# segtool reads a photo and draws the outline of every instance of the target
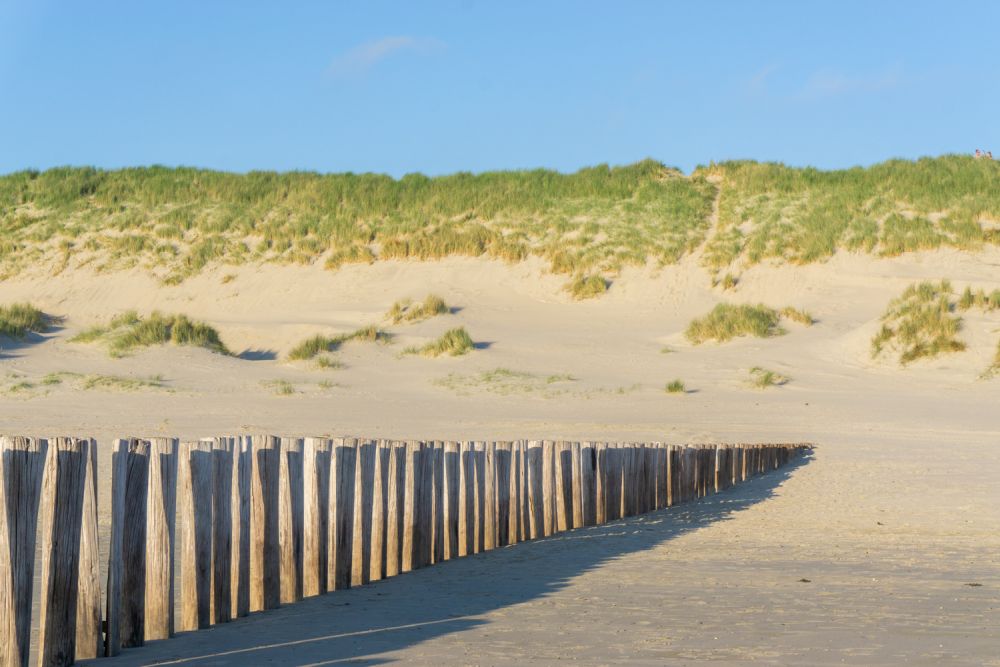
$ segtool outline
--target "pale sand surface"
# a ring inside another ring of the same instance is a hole
[[[199,664],[381,664],[552,664],[711,664],[1000,665],[1000,379],[980,380],[1000,337],[1000,314],[966,316],[968,351],[904,369],[869,359],[868,346],[887,301],[916,279],[950,278],[958,287],[1000,288],[1000,254],[943,251],[882,261],[844,255],[820,266],[758,268],[746,273],[736,293],[712,292],[707,275],[692,264],[626,273],[603,299],[575,303],[558,290],[563,281],[531,263],[511,267],[481,260],[379,264],[331,273],[312,266],[222,268],[173,288],[160,288],[141,274],[31,276],[0,284],[0,303],[26,298],[67,322],[44,342],[4,348],[0,372],[36,382],[50,371],[163,376],[170,391],[110,392],[77,389],[72,382],[0,398],[0,432],[92,435],[102,440],[140,434],[192,437],[239,431],[448,439],[531,437],[685,442],[810,440],[819,444],[811,461],[688,506],[460,560],[127,652],[118,663],[138,664],[177,659]],[[113,360],[97,347],[66,343],[72,332],[129,307],[182,312],[215,324],[230,347],[265,360],[232,359],[192,349],[160,348]],[[437,292],[460,311],[415,325],[388,327],[398,336],[391,345],[349,344],[337,355],[346,368],[328,371],[279,359],[304,336],[376,322],[396,298]],[[819,320],[809,329],[790,322],[788,336],[692,347],[681,336],[685,324],[722,299],[804,307]],[[462,359],[400,358],[400,350],[461,324],[484,346]],[[793,378],[785,387],[756,392],[745,384],[751,366],[769,367]],[[463,379],[499,367],[533,375],[507,385],[479,385]],[[694,393],[668,397],[662,385],[680,377]],[[278,397],[262,382],[291,381],[297,393]],[[577,379],[546,382],[546,377],[565,374]]]

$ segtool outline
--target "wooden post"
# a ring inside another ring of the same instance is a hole
[[[455,442],[449,441],[444,444],[443,465],[443,535],[444,539],[443,550],[443,556],[445,560],[456,558],[459,554],[458,546],[459,538],[459,516],[460,512],[459,497],[460,469],[461,465],[459,445]]]
[[[608,483],[608,448],[607,443],[596,443],[594,447],[595,460],[596,464],[595,473],[595,524],[590,525],[602,525],[608,521],[607,513],[608,501],[607,497]]]
[[[180,555],[181,588],[179,629],[192,630],[206,628],[211,625],[212,555],[213,494],[212,490],[213,472],[211,442],[181,442],[179,453],[177,506],[180,519]]]
[[[355,474],[355,497],[354,506],[352,572],[351,586],[363,585],[369,582],[371,562],[371,542],[373,490],[375,470],[375,444],[371,441],[358,441],[357,462]]]
[[[496,548],[497,538],[497,506],[496,483],[496,442],[486,442],[482,453],[484,477],[483,489],[484,497],[482,505],[483,511],[482,521],[483,543],[483,550],[488,551]]]
[[[510,448],[511,461],[510,466],[509,491],[508,544],[515,544],[521,541],[521,519],[523,512],[521,505],[521,471],[522,465],[520,442],[516,441],[511,443]]]
[[[80,545],[79,572],[79,591],[76,614],[76,642],[75,659],[89,659],[104,655],[104,645],[102,627],[102,592],[100,582],[100,566],[98,532],[98,523],[97,442],[91,439],[86,441],[86,472]]]
[[[46,440],[0,436],[0,667],[28,667],[31,629],[32,585],[34,574],[36,539],[48,444]]]
[[[459,447],[459,489],[458,512],[458,556],[462,557],[474,552],[474,502],[475,498],[474,485],[474,465],[470,442],[460,442]]]
[[[56,438],[49,441],[43,482],[41,538],[42,570],[38,637],[39,667],[70,665],[76,660],[77,604],[80,585],[80,552],[84,503],[90,441],[67,438]],[[98,581],[87,581],[87,587],[98,586]]]
[[[582,526],[594,526],[597,522],[597,451],[593,442],[585,442],[580,444],[580,502]],[[600,506],[603,507],[603,499]]]
[[[251,503],[250,611],[277,608],[280,604],[281,582],[280,515],[281,510],[280,493],[281,442],[273,436],[253,436],[251,441],[253,462],[252,466]]]
[[[280,603],[292,603],[302,599],[303,589],[303,501],[303,440],[298,438],[282,438],[279,475],[279,503],[280,597]]]
[[[555,532],[562,532],[573,528],[572,469],[572,453],[568,443],[559,441],[554,446],[555,507]]]
[[[246,435],[232,440],[232,505],[231,509],[232,523],[232,575],[231,579],[232,613],[233,617],[246,617],[250,610],[250,570],[252,525],[251,527],[252,485],[254,463],[253,456],[252,439]]]
[[[444,476],[444,442],[436,441],[428,444],[432,446],[433,466],[433,480],[432,499],[433,503],[432,518],[433,537],[432,544],[431,563],[438,563],[444,560],[445,531],[444,512],[445,483]]]
[[[417,550],[416,561],[417,567],[425,567],[430,564],[433,548],[433,479],[434,461],[432,443],[420,443],[419,468],[417,490],[416,517],[417,521],[414,545]]]
[[[544,480],[543,445],[538,441],[529,441],[527,449],[528,493],[529,515],[530,539],[536,539],[544,536],[544,505],[545,501]]]
[[[234,544],[233,509],[233,438],[220,437],[207,441],[211,449],[212,505],[211,553],[212,567],[210,576],[212,585],[212,622],[217,624],[229,622],[233,615],[233,548]]]
[[[145,640],[165,639],[174,635],[174,554],[177,476],[178,439],[155,438],[150,441],[149,474],[149,493],[147,510],[146,557],[147,574],[146,579],[146,601]]]
[[[622,450],[618,444],[614,446],[609,445],[607,449],[607,470],[606,513],[606,521],[612,521],[622,518],[622,506],[623,500],[622,477],[623,471],[622,458]]]
[[[497,514],[496,518],[497,538],[496,543],[498,547],[510,544],[511,491],[511,442],[501,442],[496,444],[496,476],[495,485],[497,498],[496,499]]]
[[[330,441],[322,438],[304,438],[302,451],[303,473],[303,596],[313,596],[327,593],[328,552],[330,517],[328,510],[330,501]]]
[[[386,523],[386,577],[397,576],[401,570],[404,518],[406,478],[406,448],[404,443],[392,441],[389,443],[390,457],[387,492],[388,493]]]
[[[375,581],[380,580],[386,576],[386,515],[388,495],[388,486],[390,449],[385,441],[380,440],[374,443],[374,468],[372,496],[371,531],[369,565],[369,581]]]
[[[130,441],[118,439],[113,442],[111,457],[111,481],[109,554],[106,595],[106,628],[104,640],[104,656],[112,657],[119,654],[122,646],[121,633],[122,608],[123,550],[123,540],[126,496],[125,492],[128,470]]]
[[[543,536],[549,536],[555,532],[556,522],[555,454],[555,442],[546,440],[542,442],[542,503],[543,519],[542,532]]]
[[[421,566],[415,558],[418,540],[418,499],[420,480],[420,443],[415,441],[407,441],[406,446],[405,484],[404,492],[403,533],[401,567],[401,572],[408,572]]]
[[[584,526],[583,513],[583,459],[583,445],[578,442],[573,442],[570,446],[571,468],[570,472],[571,486],[570,490],[571,502],[572,524],[575,529]]]
[[[109,596],[117,587],[121,592],[119,616],[110,616],[113,601],[109,600],[109,619],[118,620],[120,645],[115,646],[113,642],[114,633],[109,631],[111,638],[106,644],[108,652],[115,656],[122,647],[143,646],[145,635],[147,562],[146,557],[150,463],[151,443],[144,440],[119,441],[123,448],[120,452],[125,456],[125,463],[116,462],[113,469],[124,471],[120,483],[113,479],[113,509],[121,502],[120,529],[121,550],[110,554],[109,579],[117,569],[121,574],[120,585],[108,584]],[[112,545],[117,541],[114,530],[116,516],[112,515]]]
[[[330,518],[331,522],[329,534],[328,591],[350,588],[352,570],[355,503],[355,483],[357,459],[356,441],[349,439],[337,439],[332,446],[330,479],[332,491],[330,497]]]

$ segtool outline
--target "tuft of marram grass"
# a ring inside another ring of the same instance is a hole
[[[685,393],[685,385],[683,381],[679,379],[675,379],[668,383],[665,387],[665,392],[671,394],[681,394]]]
[[[782,317],[810,327],[815,321],[811,315],[806,311],[789,306],[782,309],[780,313]]]
[[[958,310],[966,311],[972,309],[982,310],[987,312],[1000,309],[1000,289],[996,289],[989,293],[982,289],[975,291],[967,286],[957,303]]]
[[[145,318],[138,315],[136,311],[132,310],[112,318],[107,325],[92,327],[73,337],[70,342],[84,342],[105,341],[112,356],[122,356],[137,348],[170,343],[180,345],[201,347],[217,353],[227,355],[231,354],[220,338],[217,330],[206,323],[192,320],[181,314],[165,314],[155,311]]]
[[[755,305],[718,303],[708,315],[693,320],[684,333],[689,341],[696,345],[712,340],[719,342],[725,342],[740,336],[772,337],[786,333],[779,325],[779,313],[774,309],[761,304]]]
[[[373,325],[369,325],[353,332],[332,336],[316,335],[301,342],[288,353],[288,360],[306,360],[311,359],[323,352],[332,352],[337,350],[345,343],[351,341],[371,342],[386,341],[390,338],[388,333]]]
[[[951,301],[952,289],[950,281],[944,280],[937,283],[927,281],[910,285],[900,296],[892,300],[882,318],[882,327],[872,340],[871,347],[872,358],[876,358],[888,350],[897,351],[899,363],[905,365],[921,358],[932,358],[941,354],[965,350],[967,345],[958,338],[961,327],[961,318],[953,314],[954,306]]]
[[[567,285],[567,289],[575,299],[580,300],[599,296],[608,290],[608,281],[600,275],[578,275],[572,282]]]
[[[753,367],[750,371],[750,381],[753,386],[760,389],[765,389],[772,386],[780,386],[788,383],[790,378],[774,371],[759,367]]]
[[[447,331],[439,338],[421,347],[409,347],[403,353],[414,354],[419,354],[430,357],[436,357],[445,354],[452,356],[458,356],[463,355],[474,349],[474,343],[464,326]]]
[[[449,308],[443,299],[430,293],[421,303],[415,304],[408,299],[395,302],[385,317],[395,324],[402,322],[414,323],[428,319],[437,315],[449,312]]]
[[[43,333],[48,330],[51,319],[28,302],[0,306],[0,336],[18,339],[23,339],[29,333]]]

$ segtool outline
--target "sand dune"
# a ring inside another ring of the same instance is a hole
[[[627,270],[602,298],[575,303],[538,261],[512,265],[475,259],[451,259],[435,263],[385,262],[330,272],[316,266],[221,267],[164,288],[142,272],[25,274],[0,285],[0,302],[27,300],[65,321],[42,341],[8,344],[0,354],[5,387],[26,380],[33,388],[0,396],[0,432],[92,435],[104,441],[128,435],[169,434],[187,438],[244,431],[384,437],[473,438],[659,439],[674,442],[809,440],[819,445],[810,463],[694,505],[436,567],[129,653],[119,661],[129,664],[184,658],[187,664],[333,663],[516,664],[571,660],[584,664],[939,664],[1000,665],[1000,447],[1000,379],[981,379],[1000,338],[1000,314],[969,314],[962,335],[970,349],[907,367],[870,359],[869,346],[887,302],[915,280],[948,278],[959,288],[1000,288],[1000,250],[974,254],[945,250],[884,260],[841,253],[824,264],[757,266],[745,272],[734,293],[711,289],[709,275],[692,260],[660,269]],[[180,312],[213,324],[240,359],[189,348],[160,347],[112,360],[101,347],[67,342],[76,331],[128,308]],[[345,367],[333,371],[283,358],[305,336],[346,331],[378,321],[396,299],[437,293],[458,311],[412,325],[384,325],[396,336],[390,345],[350,343],[335,355]],[[722,300],[804,308],[818,320],[811,328],[789,322],[787,336],[693,346],[681,335],[686,324]],[[427,342],[452,326],[465,326],[480,347],[464,357],[431,359],[399,354],[408,345]],[[162,378],[162,387],[123,392],[81,389],[68,374],[60,384],[40,384],[49,372]],[[760,392],[747,384],[750,367],[765,366],[791,378],[789,384]],[[666,395],[664,383],[683,378],[689,394]],[[276,381],[290,383],[293,394],[275,395]]]

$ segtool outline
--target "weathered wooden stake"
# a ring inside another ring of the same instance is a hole
[[[179,630],[192,630],[210,627],[211,623],[213,497],[213,468],[210,442],[182,442],[179,449],[177,506],[180,519],[180,541],[179,566],[181,577]]]
[[[280,606],[281,592],[281,575],[280,520],[281,505],[280,494],[281,441],[272,436],[253,436],[251,442],[252,449],[251,512],[250,528],[251,532],[250,577],[250,611],[276,608]]]
[[[279,477],[279,545],[281,557],[280,574],[280,600],[282,604],[295,602],[303,598],[303,530],[304,526],[303,469],[303,440],[298,438],[282,438]]]
[[[169,438],[155,438],[150,441],[149,470],[149,491],[147,511],[146,552],[146,601],[145,640],[165,639],[174,635],[174,570],[174,554],[177,480],[178,440]]]

